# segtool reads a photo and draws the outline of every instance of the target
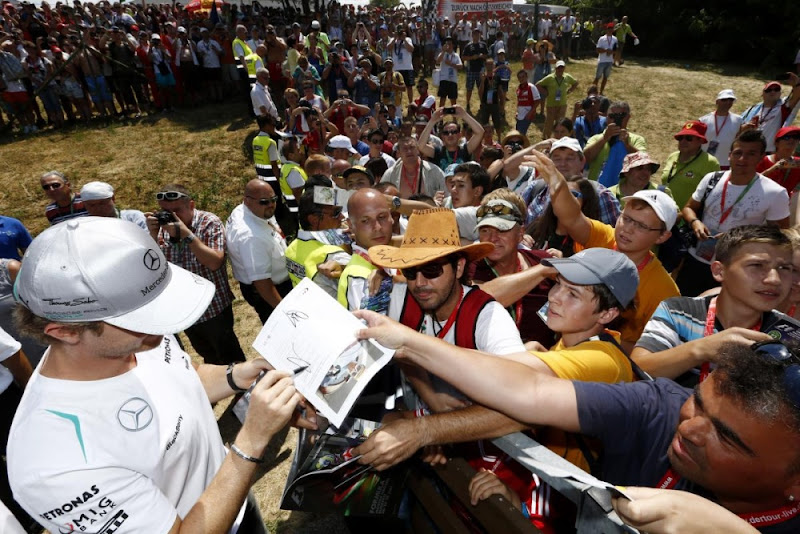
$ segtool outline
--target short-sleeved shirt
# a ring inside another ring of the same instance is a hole
[[[705,136],[709,143],[702,145],[702,149],[715,156],[721,166],[730,166],[729,155],[734,140],[742,123],[742,119],[741,115],[730,113],[726,116],[722,117],[718,117],[715,112],[704,115],[698,119],[707,126]]]
[[[21,259],[19,251],[24,251],[30,244],[33,239],[23,224],[17,219],[10,217],[0,216],[0,258],[8,258],[17,260]]]
[[[795,167],[787,169],[777,169],[769,173],[764,172],[774,166],[776,162],[771,160],[769,156],[765,156],[756,168],[756,171],[771,179],[786,189],[790,196],[800,187],[800,167]],[[794,165],[800,165],[800,158],[793,156],[790,158]]]
[[[610,147],[608,143],[604,143],[604,145],[594,160],[589,165],[589,173],[588,178],[591,180],[597,180],[609,155]],[[629,144],[638,151],[647,151],[647,144],[643,136],[629,132]],[[602,140],[603,134],[601,133],[590,138],[586,144],[588,146],[598,141]]]
[[[215,284],[215,295],[206,311],[197,322],[201,323],[220,314],[226,308],[232,304],[234,297],[228,282],[227,270],[224,261],[218,269],[212,270],[201,263],[190,247],[182,242],[172,243],[169,235],[162,226],[158,234],[158,242],[168,261],[204,278],[211,281]],[[219,217],[209,212],[195,209],[192,218],[189,228],[198,240],[214,251],[226,251],[226,239],[223,225]]]
[[[555,73],[546,76],[537,82],[537,85],[547,90],[546,106],[551,107],[566,107],[568,103],[567,92],[577,81],[572,75],[565,73],[560,81],[556,77]]]
[[[466,144],[462,144],[454,153],[450,151],[443,146],[438,148],[434,148],[434,154],[430,161],[443,170],[446,170],[449,165],[463,163],[467,161],[471,161],[472,157],[468,149]]]
[[[603,35],[597,40],[596,49],[604,50],[598,54],[598,64],[607,63],[613,63],[614,50],[616,50],[618,43],[618,39],[614,36]]]
[[[709,304],[713,297],[684,297],[680,296],[667,299],[661,302],[646,325],[639,340],[635,345],[653,353],[657,353],[671,349],[688,342],[705,337],[705,325],[707,317]],[[686,387],[693,387],[698,383],[700,370],[697,366],[687,371],[675,380]],[[761,332],[767,332],[778,318],[771,312],[762,313],[761,324]],[[713,333],[718,333],[724,329],[717,316],[714,326]]]
[[[440,67],[440,80],[444,81],[448,81],[456,83],[458,82],[458,71],[456,67],[448,65],[443,62]],[[444,60],[448,61],[456,65],[462,65],[462,61],[458,54],[454,52],[449,53],[445,53]]]
[[[66,206],[60,206],[56,203],[51,203],[46,206],[45,211],[45,215],[51,225],[54,225],[73,218],[88,216],[89,215],[81,199],[79,194],[74,194],[71,203]]]
[[[16,340],[4,330],[0,327],[0,363],[15,355],[22,347],[20,342]],[[9,371],[4,367],[0,366],[0,392],[4,392],[13,381],[13,377]]]
[[[701,179],[708,174],[720,170],[720,164],[717,158],[703,150],[687,163],[678,163],[679,152],[675,151],[668,156],[663,167],[661,180],[662,184],[668,185],[672,192],[678,206],[682,209],[695,190]]]
[[[289,279],[285,258],[285,252],[287,245],[274,218],[264,219],[255,216],[243,203],[234,209],[226,223],[226,230],[228,238],[228,249],[234,278],[240,282],[249,285],[258,280],[270,279],[276,285]]]
[[[462,55],[465,56],[489,55],[489,51],[485,42],[480,41],[477,43],[471,42],[465,46],[462,51]],[[472,59],[467,61],[468,65],[468,71],[475,73],[480,72],[485,66],[485,59]]]
[[[681,295],[674,281],[666,271],[660,261],[651,252],[651,258],[644,268],[639,272],[639,283],[632,307],[620,315],[625,320],[620,330],[622,339],[627,342],[634,343],[640,338],[642,332],[653,313],[661,302],[665,299]],[[583,248],[601,247],[612,249],[616,249],[616,242],[613,227],[595,220],[590,220],[592,227],[590,236],[587,242],[583,244],[575,244],[576,253]]]

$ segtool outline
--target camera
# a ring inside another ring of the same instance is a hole
[[[163,226],[171,223],[175,221],[174,214],[167,210],[159,210],[152,215],[157,219],[159,226]]]
[[[587,98],[583,100],[581,104],[581,108],[584,110],[589,110],[594,104],[596,100],[595,99],[591,97],[587,97]]]
[[[513,154],[518,152],[523,149],[523,145],[521,142],[517,141],[513,141],[508,143],[511,149],[511,153]]]
[[[445,107],[443,111],[445,115],[446,114],[452,115],[456,113],[456,111],[455,107]]]
[[[616,124],[621,126],[621,124],[626,116],[626,113],[610,113],[609,112],[608,117],[612,123]]]

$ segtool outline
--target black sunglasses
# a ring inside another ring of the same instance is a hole
[[[160,201],[166,200],[167,201],[173,201],[177,200],[181,198],[188,198],[188,195],[177,191],[164,191],[156,193],[156,199]]]
[[[459,133],[459,130],[444,130],[443,133],[443,135],[455,135]]]
[[[778,139],[779,140],[800,140],[800,135],[784,135],[784,136]]]
[[[800,358],[781,342],[775,340],[754,343],[751,348],[755,353],[763,358],[783,364],[787,365],[784,371],[783,381],[788,395],[795,407],[800,409]]]
[[[53,182],[55,183],[46,184],[42,185],[42,189],[45,190],[55,190],[61,188],[64,184],[61,182]]]
[[[259,205],[267,205],[275,203],[277,203],[279,197],[276,194],[275,196],[263,198],[258,198],[250,196],[246,197],[254,200],[258,200]]]
[[[416,279],[418,273],[422,274],[425,279],[432,280],[438,278],[443,274],[444,266],[450,263],[448,260],[443,261],[428,263],[420,266],[401,269],[401,272],[407,280],[412,280]]]
[[[682,136],[678,136],[674,138],[678,141],[687,140],[689,140],[690,141],[694,139],[699,139],[698,137],[690,135],[684,135]]]

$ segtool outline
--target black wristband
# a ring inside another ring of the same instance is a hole
[[[244,392],[248,390],[239,387],[234,381],[233,377],[233,373],[234,363],[230,363],[227,368],[226,373],[226,378],[229,386],[233,391],[238,392]]]

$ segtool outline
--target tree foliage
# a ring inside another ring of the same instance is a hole
[[[627,15],[634,30],[642,41],[636,52],[654,57],[663,57],[702,61],[732,62],[754,66],[763,70],[792,69],[800,35],[800,28],[795,22],[800,19],[800,2],[766,2],[762,0],[705,0],[701,3],[691,0],[583,0],[581,6],[608,9],[617,18]]]
[[[374,7],[378,7],[382,9],[392,8],[396,7],[400,5],[400,0],[370,0],[370,5]]]

